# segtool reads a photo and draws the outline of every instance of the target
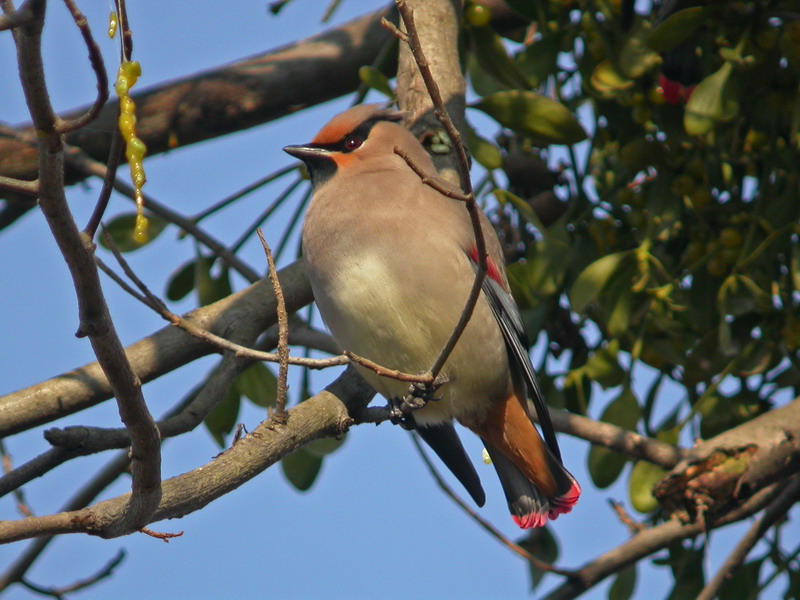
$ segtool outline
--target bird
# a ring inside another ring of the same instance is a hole
[[[433,161],[419,140],[402,124],[406,114],[380,105],[360,104],[337,115],[321,129],[309,144],[285,146],[284,151],[306,164],[313,194],[302,225],[303,254],[314,297],[323,321],[340,347],[388,368],[410,373],[426,372],[438,357],[461,315],[478,269],[478,251],[466,204],[430,187],[394,149],[401,150],[425,179],[438,177]],[[485,214],[480,214],[487,253],[487,267],[481,293],[468,324],[441,371],[445,383],[436,389],[433,397],[412,414],[418,433],[461,483],[479,507],[487,500],[481,482],[453,424],[459,423],[480,437],[498,476],[513,520],[523,529],[541,526],[572,509],[582,489],[563,464],[551,420],[530,360],[524,325],[506,279],[501,245]],[[358,364],[356,368],[378,393],[391,401],[407,394],[408,383],[382,376]],[[545,439],[534,426],[528,398],[532,401]]]

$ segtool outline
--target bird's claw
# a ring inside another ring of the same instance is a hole
[[[413,416],[413,412],[422,408],[429,402],[439,400],[434,394],[439,387],[449,380],[446,376],[440,374],[432,384],[418,382],[412,383],[409,389],[409,394],[402,398],[394,398],[390,401],[389,410],[389,419],[393,424],[398,425],[408,430],[412,430],[416,428],[416,422]]]

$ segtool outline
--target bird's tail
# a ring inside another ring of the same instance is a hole
[[[504,491],[513,519],[522,528],[543,526],[547,521],[570,511],[577,501],[581,492],[579,484],[544,443],[517,394],[510,394],[505,400],[496,404],[484,424],[472,429],[481,437],[492,460]]]

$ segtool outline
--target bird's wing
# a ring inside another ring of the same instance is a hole
[[[552,453],[561,461],[561,456],[548,408],[546,404],[528,354],[528,340],[524,325],[518,308],[511,294],[504,289],[499,281],[495,278],[488,276],[483,281],[483,293],[500,327],[507,347],[512,368],[522,375],[526,385],[529,397],[532,399],[543,436]]]

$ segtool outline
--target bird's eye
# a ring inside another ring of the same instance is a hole
[[[347,151],[352,151],[358,148],[363,144],[363,140],[357,136],[348,136],[344,141],[344,149]]]

